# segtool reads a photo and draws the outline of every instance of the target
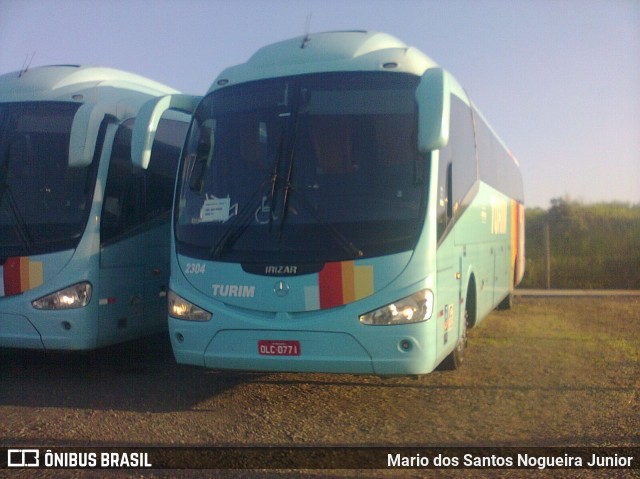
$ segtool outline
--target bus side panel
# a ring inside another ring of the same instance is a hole
[[[459,276],[460,259],[462,255],[462,249],[455,244],[454,235],[450,233],[438,247],[436,255],[437,269],[437,293],[435,297],[434,311],[432,320],[436,323],[435,339],[438,362],[442,361],[455,347],[459,334],[459,327],[461,315],[460,293],[461,283]]]
[[[100,305],[99,338],[100,346],[128,340],[166,330],[166,294],[168,286],[169,268],[169,223],[163,222],[157,224],[145,231],[139,232],[130,237],[103,247],[101,251],[100,284],[98,301]]]
[[[142,332],[143,313],[145,250],[145,235],[135,235],[128,238],[101,248],[100,259],[99,287],[97,293],[97,297],[100,308],[99,313],[98,338],[99,347],[135,338]]]
[[[511,259],[511,236],[512,230],[510,227],[510,212],[511,201],[502,195],[491,195],[491,230],[492,238],[495,239],[494,254],[495,261],[493,291],[493,305],[496,305],[510,293],[513,275],[511,273],[513,266]]]
[[[112,136],[113,146],[105,149],[100,175],[104,185],[104,200],[101,206],[100,235],[101,242],[99,303],[100,307],[99,342],[100,346],[116,343],[159,332],[166,329],[166,295],[169,273],[169,220],[176,164],[180,148],[170,142],[181,142],[187,125],[177,121],[161,121],[151,157],[151,163],[146,171],[132,166],[130,157],[132,120],[128,120],[117,126],[117,132]]]
[[[462,258],[462,280],[464,289],[469,282],[469,275],[473,274],[475,278],[477,309],[476,323],[480,321],[509,293],[511,282],[511,238],[509,224],[509,201],[505,195],[484,184],[480,183],[477,194],[463,213],[456,226],[455,234],[456,242],[464,250]]]
[[[146,249],[146,261],[144,273],[144,330],[150,334],[167,330],[167,309],[166,298],[168,290],[170,265],[169,258],[169,242],[170,226],[168,222],[164,222],[147,232],[149,246]]]

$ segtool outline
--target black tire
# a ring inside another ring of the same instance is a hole
[[[496,309],[499,310],[508,310],[512,309],[513,301],[513,293],[509,292],[507,296],[497,305]]]
[[[514,274],[513,283],[510,285],[511,289],[506,297],[497,305],[496,310],[508,310],[512,309],[513,305],[513,290],[516,284],[516,268],[514,264]],[[517,265],[517,259],[516,262]]]
[[[475,303],[475,285],[472,280],[469,285],[468,289],[463,318],[460,325],[462,329],[456,345],[454,349],[444,360],[440,365],[440,369],[449,371],[459,369],[463,363],[468,341],[468,331],[475,323],[476,306]]]

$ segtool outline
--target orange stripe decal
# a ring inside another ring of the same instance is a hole
[[[347,261],[342,263],[342,300],[343,304],[346,304],[352,302],[356,299],[355,282],[355,270],[353,261]]]
[[[43,283],[43,263],[38,261],[32,261],[27,257],[12,257],[7,259],[0,269],[1,280],[0,285],[0,296],[9,296],[19,294],[39,286]]]
[[[327,263],[323,269],[319,274],[319,285],[320,307],[322,309],[339,306],[358,300],[373,294],[374,290],[374,279],[373,266],[368,265],[362,266],[356,266],[353,261],[345,261],[347,262]]]

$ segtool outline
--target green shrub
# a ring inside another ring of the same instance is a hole
[[[526,210],[526,272],[521,288],[546,288],[547,263],[545,251],[545,228],[548,224],[550,244],[551,288],[604,289],[640,289],[640,206],[621,203],[604,203],[587,205],[556,198],[547,212],[539,208]]]

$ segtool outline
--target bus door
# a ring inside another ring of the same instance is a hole
[[[167,330],[167,299],[170,271],[170,219],[177,165],[184,140],[189,124],[190,116],[179,112],[169,111],[163,115],[158,124],[154,139],[149,163],[146,169],[135,167],[137,171],[144,174],[145,181],[144,214],[144,233],[147,237],[146,247],[143,253],[145,257],[144,282],[144,330],[150,333]]]
[[[114,139],[104,193],[100,229],[100,272],[98,292],[99,310],[99,321],[98,344],[103,345],[133,338],[141,332],[143,327],[145,266],[148,237],[141,233],[141,225],[144,213],[144,203],[145,179],[142,171],[133,167],[129,156],[131,136],[131,124],[125,123],[119,127]]]
[[[450,349],[457,342],[457,328],[459,313],[460,282],[458,278],[461,260],[455,243],[452,229],[454,212],[453,211],[452,184],[453,166],[447,150],[440,151],[439,173],[437,205],[437,227],[438,245],[436,258],[437,266],[437,288],[436,309],[434,313],[437,323],[436,346],[437,357],[441,357],[444,351]]]
[[[148,246],[145,251],[144,286],[144,329],[151,333],[165,330],[167,323],[167,310],[166,299],[168,290],[170,266],[169,258],[170,240],[169,242],[170,228],[168,221],[162,221],[154,224],[148,232]]]

